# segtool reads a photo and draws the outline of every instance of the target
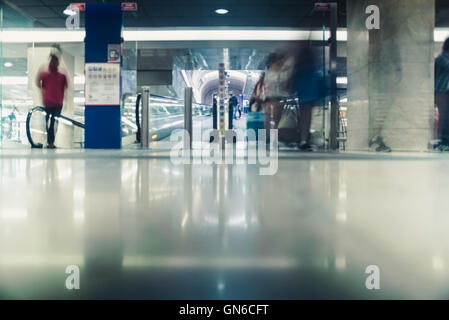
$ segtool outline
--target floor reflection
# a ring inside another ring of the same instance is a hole
[[[1,160],[0,201],[0,298],[58,298],[67,299],[90,298],[217,299],[376,298],[447,298],[449,287],[446,282],[449,247],[447,234],[449,202],[444,191],[449,184],[449,177],[440,174],[449,161],[421,160],[389,161],[313,159],[280,159],[277,175],[261,176],[256,165],[173,165],[169,159],[131,158],[112,156],[110,159],[93,157],[56,159],[49,157],[19,159],[11,158]],[[381,270],[381,290],[371,292],[365,288],[365,268],[376,264]],[[81,289],[73,292],[65,288],[65,267],[76,264],[81,270]]]

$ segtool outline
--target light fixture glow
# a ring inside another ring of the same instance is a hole
[[[9,67],[8,68],[13,66],[14,65],[10,62],[5,62],[4,65],[5,67]]]
[[[249,40],[256,41],[286,41],[309,40],[322,40],[322,31],[312,30],[271,29],[231,29],[227,30],[219,29],[173,29],[169,30],[147,29],[124,29],[123,34],[125,41],[211,41],[215,40],[228,41],[245,41]],[[4,43],[37,43],[48,42],[51,38],[53,42],[65,43],[68,42],[83,42],[85,35],[85,30],[47,29],[42,29],[24,30],[18,29],[16,30],[4,30],[0,35],[0,40]],[[339,34],[337,31],[337,41],[344,41],[344,39],[339,39]]]
[[[337,77],[336,82],[338,84],[347,84],[348,80],[347,81],[347,77]]]
[[[124,29],[123,34],[125,41],[210,41],[216,40],[223,41],[283,41],[316,40],[318,41],[323,39],[323,32],[318,30],[273,29],[204,29],[199,28],[195,29],[172,29],[168,30],[152,29]],[[85,35],[85,30],[47,29],[36,29],[30,30],[17,29],[15,30],[3,30],[0,34],[0,40],[4,43],[48,43],[49,39],[56,43],[77,42],[83,42]],[[449,35],[449,28],[435,28],[434,33],[434,38],[435,42],[443,42]],[[347,30],[342,28],[337,31],[337,40],[342,42],[347,41]],[[328,38],[330,34],[327,30],[324,37]]]
[[[215,12],[218,14],[223,15],[228,13],[229,11],[227,9],[221,8],[220,9],[216,9]]]
[[[27,85],[28,83],[28,77],[24,76],[0,76],[0,84],[5,85]]]

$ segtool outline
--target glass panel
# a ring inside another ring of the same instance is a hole
[[[136,123],[136,114],[135,110],[136,108],[137,86],[137,62],[136,58],[137,50],[137,41],[125,41],[123,45],[122,68],[122,142],[122,146],[125,147],[132,146],[136,141],[137,126]]]
[[[42,93],[36,84],[37,74],[48,68],[50,53],[56,53],[59,57],[59,65],[58,70],[66,75],[68,85],[63,102],[62,115],[84,124],[84,44],[80,41],[68,42],[65,37],[59,42],[54,34],[44,34],[48,31],[63,31],[68,33],[73,32],[65,29],[61,29],[62,25],[57,25],[59,29],[47,28],[43,29],[41,24],[25,15],[21,11],[2,3],[2,15],[1,80],[1,110],[2,130],[1,139],[3,148],[29,148],[26,127],[27,112],[38,106],[42,106]],[[82,146],[84,141],[84,134],[83,129],[66,120],[59,120],[56,126],[56,147],[69,148]],[[30,122],[33,135],[38,141],[46,139],[45,122],[43,129],[39,123],[37,115],[33,115]],[[44,137],[39,139],[35,137],[36,132],[43,130]],[[29,36],[29,31],[35,32],[35,36]]]
[[[1,59],[0,63],[1,81],[0,96],[1,102],[1,143],[2,147],[11,147],[16,148],[26,143],[25,124],[27,110],[31,106],[30,99],[26,96],[27,88],[27,72],[26,45],[20,44],[5,43],[2,36],[1,50]],[[2,35],[4,31],[13,28],[31,28],[33,24],[31,19],[16,10],[5,3],[1,1],[1,27]]]
[[[290,41],[234,41],[212,41],[203,42],[175,41],[125,41],[123,45],[122,74],[122,146],[135,146],[137,129],[136,118],[136,99],[142,85],[150,85],[152,104],[150,111],[151,120],[156,132],[163,125],[164,133],[154,134],[155,140],[168,140],[170,134],[177,128],[182,128],[184,117],[184,89],[187,85],[193,88],[193,101],[194,130],[211,130],[213,125],[210,113],[214,94],[218,92],[218,64],[224,61],[227,74],[228,101],[232,93],[236,98],[232,118],[236,128],[246,128],[246,116],[250,109],[250,104],[256,84],[269,69],[267,65],[271,54],[294,56],[290,50],[295,44]],[[60,47],[62,54],[61,66],[68,75],[70,86],[62,114],[79,122],[84,123],[84,46],[82,41],[53,43],[41,40],[34,42],[3,42],[0,49],[2,60],[1,66],[2,80],[1,96],[2,136],[3,146],[28,146],[28,141],[26,136],[25,123],[27,112],[42,103],[34,83],[37,70],[48,62],[48,54],[54,44]],[[323,100],[321,106],[316,106],[313,110],[311,125],[312,139],[317,146],[324,147],[328,129],[328,102]],[[83,130],[77,127],[72,127],[69,122],[60,121],[57,141],[63,147],[83,146]],[[10,8],[2,14],[8,16],[8,22],[2,21],[2,28],[6,30],[27,30],[33,27],[33,22],[24,16],[22,20],[17,17],[21,15]],[[322,62],[323,74],[327,75],[328,54],[327,41],[329,34],[323,26],[322,30],[315,29],[312,44],[318,47],[322,54],[319,58]],[[293,110],[292,106],[297,102],[292,91],[275,98],[280,102],[279,107]],[[342,118],[340,131],[344,130]],[[51,27],[41,30],[56,30]],[[133,18],[125,20],[132,23]],[[57,30],[63,30],[59,24]],[[137,32],[146,32],[142,28]],[[125,38],[130,36],[124,32]],[[322,40],[318,35],[322,32]]]

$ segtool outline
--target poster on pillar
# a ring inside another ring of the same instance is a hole
[[[122,54],[121,44],[108,44],[108,63],[120,63],[120,58]]]
[[[111,105],[115,106],[120,105],[120,65],[115,63],[85,63],[85,106],[92,106],[99,105],[103,106]]]

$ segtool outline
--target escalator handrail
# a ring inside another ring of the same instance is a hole
[[[40,143],[35,143],[32,138],[31,133],[30,123],[32,114],[36,111],[38,111],[42,112],[46,114],[47,113],[46,109],[40,106],[39,106],[32,108],[28,113],[26,121],[26,132],[28,140],[32,148],[41,148],[44,146]],[[67,117],[62,115],[58,115],[60,116],[55,116],[55,120],[58,121],[59,118],[63,119],[70,122],[74,125],[81,128],[84,128],[85,126],[84,124],[80,122]]]
[[[137,96],[136,100],[135,115],[136,119],[135,120],[137,129],[136,136],[136,142],[139,143],[140,143],[141,132],[140,117],[140,102],[142,96],[140,92]]]
[[[140,113],[141,108],[142,94],[138,93],[136,98],[135,113],[135,121],[137,129],[136,136],[136,142],[140,144],[141,132]],[[150,97],[155,97],[166,98],[171,100],[182,101],[177,99],[171,98],[150,94]],[[178,117],[185,114],[181,113],[179,114],[175,114],[169,116],[171,117]],[[156,134],[157,131],[158,133],[160,128],[158,130],[157,128],[154,132],[150,132]],[[197,115],[198,117],[203,115]],[[167,116],[163,118],[167,119]]]
[[[59,120],[57,119],[60,118],[66,120],[70,122],[74,125],[76,126],[84,129],[85,127],[86,126],[82,123],[73,119],[67,117],[62,115],[60,115],[55,117],[55,120]]]

